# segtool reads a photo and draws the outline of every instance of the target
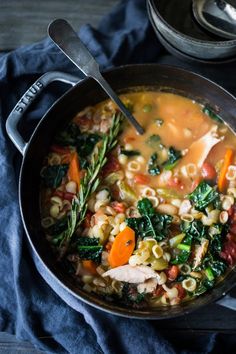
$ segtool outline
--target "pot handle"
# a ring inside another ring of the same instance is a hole
[[[6,130],[8,135],[16,147],[23,155],[26,148],[27,144],[22,137],[18,131],[17,127],[20,120],[33,101],[37,98],[44,88],[54,81],[60,81],[69,84],[73,86],[79,82],[80,78],[72,75],[60,72],[49,72],[43,75],[38,79],[32,85],[25,93],[20,99],[11,112],[8,117],[6,123]]]
[[[219,300],[215,303],[219,305],[230,309],[236,311],[236,298],[233,297],[229,295],[225,295],[222,299]]]

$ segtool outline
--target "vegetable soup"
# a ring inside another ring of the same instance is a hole
[[[85,291],[98,294],[114,302],[136,307],[175,305],[203,294],[214,286],[236,262],[236,137],[222,121],[218,114],[209,108],[187,98],[171,93],[147,91],[126,94],[120,97],[146,131],[139,136],[110,100],[100,103],[93,107],[87,107],[76,115],[70,123],[56,135],[41,170],[41,221],[45,235],[53,250],[56,259]]]

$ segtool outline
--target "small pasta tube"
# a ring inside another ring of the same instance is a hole
[[[169,288],[164,284],[162,285],[163,289],[167,292],[167,295],[170,300],[176,298],[178,295],[178,291],[176,287],[170,288]]]
[[[226,175],[226,179],[230,181],[235,181],[236,179],[236,166],[234,165],[230,165],[228,168]]]
[[[140,163],[134,160],[134,161],[127,162],[129,163],[127,165],[128,171],[134,172],[136,172],[140,171],[141,167]]]
[[[195,279],[191,277],[189,277],[187,278],[182,281],[182,285],[184,289],[190,292],[193,292],[196,288],[197,284]]]
[[[154,189],[147,186],[148,187],[144,187],[141,191],[141,196],[144,197],[148,197],[146,198],[153,197],[157,194],[156,193]]]
[[[163,255],[163,251],[162,247],[161,247],[157,244],[152,247],[152,252],[155,257],[156,259],[157,257],[157,259],[162,257]]]
[[[226,195],[228,196],[224,196],[222,199],[222,208],[225,210],[229,210],[234,203],[234,197],[231,195]]]
[[[192,273],[191,272],[191,267],[187,264],[186,263],[184,264],[179,265],[180,272],[185,275],[188,274]]]

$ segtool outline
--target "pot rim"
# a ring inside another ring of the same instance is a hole
[[[68,280],[62,280],[62,275],[53,271],[56,269],[51,269],[40,254],[37,246],[33,241],[30,231],[26,222],[22,202],[22,195],[23,191],[22,182],[23,178],[22,178],[25,162],[27,158],[28,152],[35,137],[38,133],[38,129],[45,120],[47,119],[50,112],[57,104],[65,99],[77,87],[83,87],[84,84],[89,81],[94,81],[90,78],[86,78],[67,91],[57,100],[56,100],[43,116],[33,133],[26,147],[21,166],[19,181],[19,202],[21,215],[25,231],[34,255],[44,269],[56,283],[58,285],[71,294],[76,300],[80,300],[96,308],[112,314],[118,315],[123,317],[141,319],[154,319],[159,320],[177,317],[185,315],[201,307],[216,301],[225,295],[234,285],[223,281],[218,288],[216,287],[201,297],[196,298],[192,301],[185,303],[187,307],[176,305],[177,306],[166,307],[165,312],[162,307],[160,308],[151,308],[139,310],[137,309],[131,309],[117,305],[113,302],[109,303],[109,302],[100,298],[96,294],[92,295],[84,291],[78,287],[78,293],[73,290],[74,285],[70,281],[68,275]],[[104,75],[109,74],[126,71],[130,68],[136,67],[140,70],[147,67],[155,69],[162,69],[175,70],[196,77],[209,83],[219,89],[224,94],[228,96],[236,102],[236,98],[229,92],[219,85],[197,73],[177,67],[169,65],[159,64],[151,63],[153,64],[131,64],[105,70]],[[233,269],[229,272],[231,277],[236,278],[236,270]],[[52,285],[45,275],[40,272],[46,282],[54,289]],[[35,261],[37,269],[39,267]],[[224,289],[220,289],[223,285]],[[202,303],[201,299],[205,299]],[[61,297],[66,301],[61,295]]]

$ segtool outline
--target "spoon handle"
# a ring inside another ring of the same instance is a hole
[[[121,111],[135,128],[139,134],[143,134],[144,130],[130,112],[125,106],[107,82],[101,74],[99,69],[99,65],[91,54],[86,47],[79,38],[76,33],[67,21],[62,19],[57,19],[50,24],[48,28],[48,33],[53,41],[60,49],[86,76],[91,77],[96,80],[112,100],[117,104]]]

